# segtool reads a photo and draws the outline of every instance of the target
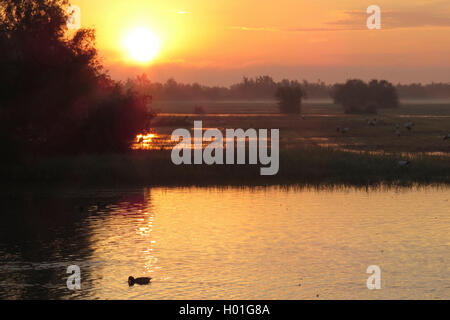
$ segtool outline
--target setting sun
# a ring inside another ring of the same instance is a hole
[[[144,28],[138,28],[132,30],[126,35],[124,43],[126,49],[131,59],[137,62],[141,63],[145,63],[149,62],[154,59],[157,55],[159,51],[159,40],[153,32],[148,29]]]

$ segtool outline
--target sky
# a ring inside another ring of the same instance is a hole
[[[72,0],[71,3],[81,8],[81,27],[96,28],[98,47],[105,65],[114,79],[123,79],[147,72],[152,81],[164,81],[172,77],[181,82],[196,82],[209,85],[227,85],[240,81],[243,76],[271,75],[277,80],[285,78],[313,81],[321,80],[332,83],[350,78],[382,78],[395,82],[450,82],[450,0],[369,0],[316,0],[312,1],[294,0],[175,0]],[[151,31],[159,40],[158,55],[150,62],[145,64],[131,59],[124,42],[128,34],[137,28],[144,28]],[[374,4],[381,8],[381,30],[368,30],[366,23],[368,16],[366,8]]]

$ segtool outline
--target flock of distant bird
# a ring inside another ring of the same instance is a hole
[[[412,131],[415,125],[415,123],[409,120],[405,123],[404,123],[403,127],[410,132]],[[366,119],[369,126],[373,126],[374,127],[378,124],[379,120],[376,118],[372,118],[374,119]],[[400,167],[407,167],[412,163],[408,160],[400,160],[402,161],[398,161],[399,168]],[[347,128],[342,128],[338,127],[336,130],[342,134],[346,134],[350,132],[350,128],[346,127]],[[400,125],[396,125],[396,129],[395,133],[399,138],[402,134],[402,133]],[[450,140],[450,133],[443,137],[443,141]]]
[[[408,120],[404,125],[403,127],[410,132],[412,131],[415,125],[415,123],[411,121]],[[367,124],[370,126],[375,126],[378,124],[379,120],[376,118],[372,119],[367,119]],[[347,134],[350,130],[350,128],[346,127],[347,128],[342,128],[338,127],[336,130],[341,133],[343,134]],[[396,125],[396,129],[395,133],[397,136],[401,136],[402,131],[400,125]],[[443,141],[450,140],[450,133],[443,137]]]
[[[404,128],[408,130],[408,131],[412,131],[412,130],[415,125],[414,123],[408,120],[404,125]],[[367,124],[370,126],[374,126],[374,127],[378,124],[379,120],[376,118],[372,119],[367,119]],[[342,128],[338,127],[336,132],[340,132],[344,134],[348,133],[350,130],[350,128]],[[401,129],[400,125],[398,125],[397,124],[395,133],[397,136],[401,136]],[[450,139],[450,134],[448,134],[448,135],[444,137],[444,140]]]

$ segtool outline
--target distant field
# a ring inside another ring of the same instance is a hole
[[[273,100],[254,100],[250,101],[246,100],[240,101],[154,101],[153,108],[162,113],[180,113],[187,114],[194,113],[195,107],[201,107],[208,113],[278,113],[277,101]],[[309,111],[315,110],[320,111],[320,108],[333,106],[332,101],[330,100],[314,100],[305,102],[305,111],[311,110]],[[339,111],[336,107],[334,111]]]
[[[260,100],[246,101],[155,101],[153,105],[154,109],[161,113],[170,113],[193,114],[196,107],[202,107],[207,113],[220,114],[224,114],[229,113],[233,114],[242,113],[278,113],[277,101],[273,100]],[[399,113],[415,115],[446,115],[450,116],[450,100],[405,100],[401,102],[401,108],[396,110],[384,110],[380,113],[391,114]],[[328,99],[316,99],[314,100],[305,100],[303,103],[303,113],[308,114],[343,114],[341,106],[333,104],[332,100]]]
[[[435,103],[427,104],[404,104],[398,109],[380,111],[378,115],[348,115],[343,113],[341,108],[328,101],[307,101],[304,106],[304,116],[277,114],[276,102],[243,102],[203,103],[208,113],[203,115],[192,114],[193,103],[168,103],[163,105],[165,113],[161,113],[152,124],[153,135],[146,147],[140,144],[127,155],[90,155],[75,157],[59,157],[38,159],[28,158],[23,162],[0,170],[1,180],[13,183],[65,183],[84,185],[137,185],[199,185],[206,184],[229,185],[303,184],[324,185],[346,184],[355,185],[390,184],[396,185],[450,183],[450,139],[444,141],[444,136],[450,133],[450,104]],[[170,151],[173,146],[170,137],[174,129],[183,128],[192,129],[194,120],[202,120],[204,128],[280,129],[280,173],[273,177],[259,177],[259,166],[174,166],[170,159]],[[411,165],[406,168],[399,168],[399,160],[411,160]],[[411,132],[403,126],[408,121],[415,122]],[[368,120],[378,119],[375,126],[368,125]],[[348,128],[348,132],[342,133],[338,128]],[[395,132],[398,125],[400,129],[400,136]]]
[[[245,102],[225,102],[203,103],[202,105],[209,114],[199,115],[188,113],[192,105],[185,103],[166,104],[166,113],[161,114],[155,122],[157,132],[166,137],[171,133],[174,128],[181,127],[191,128],[194,120],[203,120],[204,127],[213,128],[280,128],[281,148],[294,148],[311,145],[338,149],[349,152],[363,152],[396,154],[400,157],[414,157],[414,153],[424,153],[429,155],[450,157],[450,140],[443,141],[444,136],[450,133],[450,103],[411,104],[403,103],[400,108],[380,110],[377,115],[348,115],[343,113],[342,108],[328,101],[305,101],[303,108],[304,119],[297,115],[283,115],[277,114],[276,102],[261,101]],[[411,131],[407,130],[403,125],[408,121],[412,121],[415,125]],[[344,134],[336,130],[340,128],[349,128],[348,133]],[[376,118],[377,122],[375,126],[368,125],[368,121]],[[400,129],[400,136],[396,135],[397,125]]]

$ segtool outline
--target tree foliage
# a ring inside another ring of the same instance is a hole
[[[389,82],[385,80],[373,80],[368,83],[368,87],[370,96],[369,98],[370,102],[373,102],[377,104],[379,108],[397,108],[399,105],[399,100],[396,88]]]
[[[82,140],[85,134],[82,130],[96,119],[96,132],[91,128],[92,140],[108,135],[116,137],[118,145],[132,134],[128,131],[106,123],[107,117],[116,117],[120,109],[123,117],[127,117],[137,99],[130,99],[123,90],[119,90],[116,83],[104,72],[95,47],[95,31],[90,29],[80,29],[74,32],[67,30],[68,0],[0,0],[0,122],[3,132],[2,137],[7,136],[25,151],[47,152],[77,151],[84,151],[84,146],[80,143],[73,143],[78,139]],[[146,117],[146,113],[142,110],[141,117]]]
[[[291,114],[297,114],[301,113],[301,109],[302,99],[304,97],[304,93],[301,86],[296,82],[292,82],[286,81],[278,87],[275,96],[279,102],[280,113]]]
[[[343,84],[336,84],[334,87],[333,94],[334,102],[343,106],[346,113],[376,113],[379,108],[391,108],[398,107],[399,103],[396,88],[390,83],[384,80],[373,80],[367,84],[363,81],[358,79],[352,79]]]

